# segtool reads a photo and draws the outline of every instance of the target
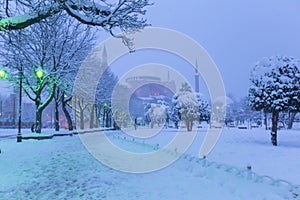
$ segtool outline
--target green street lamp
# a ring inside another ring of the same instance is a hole
[[[107,109],[108,104],[107,103],[103,103],[105,104],[103,105],[105,110]]]
[[[6,75],[6,71],[4,70],[0,70],[0,79],[4,80],[4,78]],[[0,118],[2,115],[2,102],[1,100],[0,107]]]
[[[35,69],[35,74],[37,78],[41,79],[44,75],[44,71],[41,69],[37,69],[36,71]]]
[[[0,78],[3,80],[5,80],[6,75],[6,71],[1,69],[0,72]]]
[[[22,127],[22,116],[21,118],[22,114],[22,90],[23,84],[22,86],[23,76],[23,71],[22,66],[19,70],[19,105],[18,122],[18,127],[17,142],[22,142],[21,125]]]
[[[105,103],[103,105],[104,110],[103,115],[103,125],[102,123],[103,127],[108,127],[108,105],[109,104]]]

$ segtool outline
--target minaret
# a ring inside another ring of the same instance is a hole
[[[195,72],[195,92],[198,93],[199,93],[199,77],[198,64],[196,59]]]
[[[106,68],[108,64],[107,63],[107,53],[106,48],[104,45],[102,55],[101,66],[105,68]]]

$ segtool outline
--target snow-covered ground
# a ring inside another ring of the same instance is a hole
[[[183,157],[168,167],[154,172],[142,174],[132,174],[116,171],[102,164],[86,151],[78,135],[59,137],[55,137],[50,140],[25,140],[21,143],[16,143],[16,139],[11,137],[0,137],[0,199],[115,199],[244,199],[268,199],[272,200],[279,199],[300,199],[299,192],[300,188],[292,187],[287,183],[283,182],[277,183],[267,177],[261,175],[266,175],[276,179],[283,179],[294,185],[300,185],[300,130],[279,130],[278,147],[273,147],[270,143],[268,131],[261,129],[242,130],[233,128],[223,130],[221,137],[215,148],[205,161],[189,157]],[[106,131],[112,142],[124,149],[135,152],[155,151],[151,145],[139,145],[143,141],[154,146],[158,143],[161,149],[176,133],[176,129],[165,129],[162,133],[149,139],[137,139],[133,142],[131,137],[127,135],[125,142],[124,134],[119,131]],[[187,153],[196,157],[205,135],[206,128],[200,129],[194,142]],[[0,129],[0,136],[15,134],[15,130],[8,130]],[[251,164],[253,175],[245,168]],[[30,132],[25,129],[24,134]]]

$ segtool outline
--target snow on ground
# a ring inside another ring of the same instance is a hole
[[[266,131],[261,129],[245,130],[236,130],[224,130],[219,142],[209,157],[210,160],[226,163],[228,164],[245,168],[247,165],[251,165],[252,170],[260,174],[267,175],[277,179],[282,179],[287,180],[294,184],[300,185],[300,135],[300,131],[286,130],[279,131],[278,140],[278,146],[274,147],[270,141],[270,131]]]
[[[224,128],[217,144],[207,158],[208,160],[227,164],[232,166],[236,166],[246,170],[248,165],[251,165],[253,171],[260,174],[270,176],[279,179],[287,180],[296,185],[300,185],[300,161],[299,157],[300,153],[300,129],[292,130],[279,130],[278,135],[278,146],[274,147],[270,141],[270,131],[259,128],[248,129],[244,130],[235,128]],[[145,140],[147,143],[158,144],[162,147],[166,145],[177,133],[177,130],[173,129],[165,129],[163,134],[159,134],[155,137],[150,138],[149,140]],[[196,137],[193,143],[187,152],[190,155],[197,156],[206,133],[207,128],[200,128]]]
[[[2,152],[0,156],[0,199],[96,199],[210,199],[268,199],[272,200],[281,199],[299,199],[295,191],[289,191],[289,186],[283,187],[270,184],[266,181],[251,181],[251,176],[234,173],[235,169],[243,171],[249,163],[252,167],[252,171],[256,173],[286,180],[295,184],[300,184],[300,161],[297,156],[300,152],[300,131],[280,131],[278,148],[271,146],[268,132],[261,129],[244,130],[234,129],[224,129],[221,138],[213,151],[207,158],[208,162],[226,163],[227,166],[237,166],[227,172],[215,166],[204,165],[202,161],[198,163],[196,159],[180,159],[168,167],[158,171],[144,174],[130,174],[116,171],[100,163],[89,154],[82,144],[78,135],[59,137],[55,137],[50,140],[25,140],[21,143],[16,143],[16,138],[0,137],[0,147]],[[124,134],[119,131],[106,131],[112,142],[129,151],[138,152],[153,151],[153,147],[148,145],[137,145],[133,142],[123,142]],[[167,129],[155,137],[144,141],[147,143],[158,144],[162,147],[177,133],[175,129]],[[192,155],[197,155],[206,130],[201,128],[195,140],[188,153]],[[15,130],[0,130],[0,135],[13,134]],[[132,140],[127,135],[125,139]],[[118,140],[116,136],[120,136]]]

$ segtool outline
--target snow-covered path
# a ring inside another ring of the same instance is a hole
[[[0,147],[3,151],[0,155],[0,193],[1,199],[114,199],[252,199],[300,199],[297,195],[287,187],[280,187],[263,182],[253,181],[250,177],[238,175],[233,170],[228,172],[213,166],[206,166],[193,160],[181,158],[169,167],[155,172],[144,174],[131,174],[115,171],[105,166],[93,158],[85,149],[78,136],[56,137],[50,140],[35,141],[31,140],[18,143],[11,139],[0,140]],[[280,146],[278,151],[270,147],[270,151],[260,154],[260,151],[268,149],[268,140],[264,143],[263,138],[257,138],[255,131],[252,139],[239,135],[249,133],[231,130],[230,133],[225,131],[219,143],[216,148],[208,159],[209,163],[214,160],[220,162],[228,161],[231,165],[236,164],[242,172],[245,160],[254,158],[250,161],[255,171],[258,166],[267,168],[268,164],[261,164],[264,155],[281,152],[283,156],[294,151],[299,155],[299,148],[291,147],[293,151],[287,146]],[[119,139],[111,139],[117,144],[125,146],[129,150],[138,151],[142,147],[129,142],[123,142]],[[195,153],[202,136],[201,132],[188,152],[191,154]],[[284,163],[293,170],[297,170],[291,163]],[[248,155],[247,151],[253,148],[253,154]],[[284,157],[279,156],[278,160],[285,162]],[[240,158],[241,162],[236,160],[241,155],[248,159]],[[297,177],[297,171],[289,171]],[[257,141],[257,146],[253,146],[252,141]],[[164,139],[170,136],[159,138],[162,143]],[[275,172],[278,168],[274,167],[270,170]],[[148,142],[156,142],[154,137]],[[237,134],[229,137],[225,134]],[[169,130],[168,134],[172,134],[172,130]],[[121,134],[117,132],[110,132],[114,134]],[[151,151],[151,147],[143,146],[147,148]]]

